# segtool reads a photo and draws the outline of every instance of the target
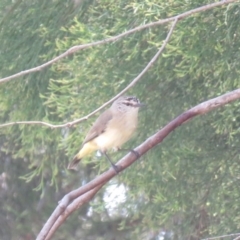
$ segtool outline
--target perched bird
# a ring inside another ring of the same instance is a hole
[[[133,96],[122,96],[113,102],[110,108],[103,112],[97,119],[87,134],[80,150],[77,154],[69,164],[67,169],[72,169],[77,170],[77,165],[82,158],[88,155],[94,151],[98,150],[107,157],[111,164],[117,173],[117,168],[111,161],[106,152],[112,148],[118,151],[122,145],[130,139],[137,127],[138,121],[138,110],[143,104],[140,103],[139,99]]]

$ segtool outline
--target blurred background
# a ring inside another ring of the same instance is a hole
[[[127,169],[112,180],[97,194],[93,200],[72,214],[56,233],[52,239],[118,240],[122,239],[177,240],[183,239],[192,240],[238,232],[240,228],[240,164],[239,138],[240,134],[240,100],[196,118],[180,127],[169,135],[162,144],[154,148]],[[233,3],[193,15],[178,22],[170,41],[158,61],[127,94],[136,96],[148,106],[140,111],[138,132],[124,147],[132,149],[157,131],[175,117],[190,108],[202,102],[240,87],[240,3]],[[115,42],[82,50],[38,72],[14,79],[0,85],[0,123],[29,120],[36,120],[59,124],[80,118],[94,110],[122,90],[135,78],[154,56],[166,37],[171,24],[166,24],[136,32]],[[0,0],[0,77],[2,78],[39,65],[57,56],[73,46],[105,39],[141,25],[176,15],[213,2],[205,0],[196,1],[176,0],[169,1],[157,0],[148,1],[106,0],[102,1],[72,0],[63,1],[57,0],[18,0],[14,1]],[[0,235],[2,240],[29,240],[34,239],[56,206],[58,201],[68,192],[86,183],[109,168],[109,164],[104,158],[94,155],[82,161],[78,172],[72,173],[66,169],[68,163],[77,152],[90,126],[99,114],[71,128],[52,129],[37,125],[16,125],[9,127],[0,128]],[[120,159],[125,153],[109,153],[115,163]]]

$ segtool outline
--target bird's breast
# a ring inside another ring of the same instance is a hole
[[[137,125],[137,116],[135,117],[133,116],[129,118],[129,117],[125,115],[126,116],[115,118],[113,118],[109,123],[105,131],[96,138],[95,137],[94,141],[101,151],[102,150],[107,150],[111,148],[119,148],[123,144],[130,139],[136,129]]]

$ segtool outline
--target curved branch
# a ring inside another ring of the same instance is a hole
[[[143,25],[127,31],[116,36],[112,37],[102,40],[91,43],[81,45],[77,45],[72,47],[65,52],[53,59],[39,66],[26,70],[20,72],[11,76],[0,79],[0,84],[11,80],[18,77],[23,76],[30,73],[40,71],[48,66],[49,66],[65,57],[69,56],[78,51],[84,49],[99,45],[102,45],[107,43],[116,41],[123,37],[124,37],[138,31],[148,28],[164,24],[173,21],[177,18],[180,20],[196,13],[204,11],[220,6],[234,2],[238,1],[236,0],[223,0],[218,2],[210,4],[191,10],[183,13],[176,16],[164,19],[158,21]]]
[[[80,207],[85,203],[91,200],[95,195],[102,187],[105,183],[102,184],[98,186],[81,196],[75,199],[65,210],[57,219],[47,235],[45,239],[47,240],[51,239],[51,238],[55,232],[68,217],[71,213]]]
[[[204,114],[215,109],[219,107],[227,104],[240,98],[240,88],[233,91],[225,94],[221,96],[211,99],[200,104],[188,110],[177,117],[156,133],[143,142],[143,143],[133,150],[139,152],[139,157],[130,152],[117,163],[117,167],[122,171],[128,167],[132,164],[141,156],[154,147],[163,141],[171,132],[184,123],[190,120],[196,116]],[[46,236],[51,233],[51,237],[53,233],[51,230],[52,228],[56,229],[60,225],[55,226],[56,221],[60,224],[63,223],[58,219],[63,217],[61,216],[64,212],[64,217],[65,220],[69,214],[70,216],[70,212],[66,213],[65,209],[68,209],[75,200],[80,203],[82,202],[85,195],[84,194],[88,193],[90,194],[96,191],[96,192],[108,181],[116,175],[115,171],[113,169],[109,169],[109,170],[105,172],[91,181],[85,185],[65,195],[48,220],[42,229],[37,238],[37,240],[46,240]],[[96,189],[99,187],[97,191]]]
[[[87,119],[98,112],[111,103],[119,97],[136,84],[151,67],[156,61],[163,51],[169,41],[175,27],[178,21],[178,18],[175,18],[173,23],[167,36],[164,42],[161,47],[155,55],[137,77],[125,88],[111,99],[95,110],[89,114],[79,119],[64,124],[56,125],[45,122],[39,121],[20,121],[7,123],[0,125],[0,128],[14,125],[19,124],[26,124],[31,125],[33,124],[46,126],[52,128],[57,128],[70,127]]]

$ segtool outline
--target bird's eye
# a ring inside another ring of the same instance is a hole
[[[138,102],[138,99],[134,97],[130,97],[126,100],[131,101]]]

